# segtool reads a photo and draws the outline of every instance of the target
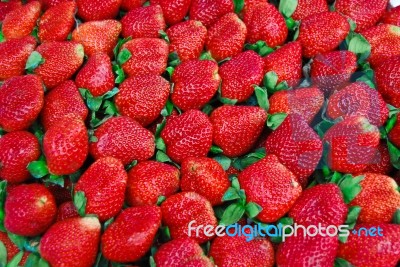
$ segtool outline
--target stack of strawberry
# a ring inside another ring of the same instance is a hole
[[[28,1],[10,0],[0,2],[1,35],[0,52],[0,266],[35,266],[70,267],[111,266],[204,267],[219,266],[312,267],[317,266],[394,267],[400,263],[400,85],[400,7],[388,9],[388,0],[317,0],[76,0],[50,0]],[[242,226],[264,225],[343,226],[350,231],[349,235],[284,236],[280,234],[248,240],[245,236],[216,236],[214,231],[191,230],[206,226],[211,229],[236,223]],[[355,234],[361,229],[379,229],[380,235]]]

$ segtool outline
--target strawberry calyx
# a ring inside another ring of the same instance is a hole
[[[335,257],[334,267],[353,267],[353,265],[349,263],[349,262],[342,258],[338,258],[340,257],[336,258]]]
[[[389,136],[388,136],[397,122],[397,116],[400,112],[400,109],[388,104],[389,112],[389,117],[384,126],[380,128],[381,138],[386,140],[390,157],[391,163],[395,168],[400,169],[400,148],[396,147],[390,140]]]
[[[294,31],[292,30],[297,30],[299,26],[299,22],[296,21],[292,18],[291,17],[297,8],[298,4],[298,0],[281,0],[279,4],[279,9],[280,13],[284,16],[288,29]]]
[[[7,190],[6,192],[7,186],[7,181],[4,180],[0,182],[0,231],[6,231],[5,227],[4,226],[4,217],[5,215],[4,206],[6,198]]]
[[[275,51],[274,49],[270,47],[263,41],[260,40],[253,44],[248,44],[250,43],[244,45],[245,50],[250,50],[254,51],[260,55],[262,57],[266,56]]]
[[[241,13],[243,9],[245,4],[244,1],[245,0],[233,0],[234,7],[234,11],[236,14],[240,14]]]
[[[114,48],[113,50],[114,58],[117,60],[112,62],[112,68],[116,76],[115,83],[118,84],[122,83],[125,79],[126,77],[121,65],[127,61],[131,56],[130,52],[124,50],[128,50],[126,49],[122,49],[125,51],[126,52],[119,51],[121,50],[121,46],[132,39],[133,38],[129,36],[129,37],[123,39],[119,39],[117,44]]]
[[[400,225],[400,208],[398,209],[397,209],[393,216],[393,220],[391,221],[395,224],[396,224]]]
[[[86,209],[87,199],[84,192],[82,191],[77,191],[73,196],[73,202],[79,215],[83,218],[86,214]]]
[[[39,52],[35,51],[33,51],[28,58],[28,59],[25,66],[27,73],[33,73],[34,70],[39,66],[45,62],[45,60]]]

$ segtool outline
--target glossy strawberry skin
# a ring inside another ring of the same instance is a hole
[[[192,0],[189,16],[191,20],[197,20],[201,22],[204,26],[208,27],[212,25],[219,18],[226,14],[234,11],[233,1],[227,0]]]
[[[381,93],[386,102],[396,107],[400,107],[400,92],[396,89],[400,87],[400,56],[396,57],[393,57],[383,63],[374,69],[375,73],[375,79],[378,91]]]
[[[145,0],[122,0],[120,8],[123,10],[129,11],[129,10],[140,7],[147,1]]]
[[[72,201],[68,201],[61,204],[58,208],[56,222],[71,218],[78,217],[79,217],[79,215],[73,202]]]
[[[155,148],[154,137],[150,131],[144,128],[136,121],[126,116],[122,116],[118,117],[114,117],[108,120],[95,131],[94,135],[97,139],[97,141],[90,144],[90,154],[96,159],[107,156],[114,157],[122,161],[124,165],[130,164],[133,160],[137,160],[141,161],[146,160],[153,156]]]
[[[379,144],[378,150],[368,166],[367,167],[363,172],[367,173],[371,173],[382,174],[386,175],[390,174],[393,169],[391,162],[390,156],[386,142],[381,141],[380,146]],[[390,132],[389,134],[389,140],[390,138]]]
[[[118,13],[122,0],[112,0],[108,1],[96,0],[76,0],[77,5],[78,9],[77,15],[85,21],[103,20],[108,19],[112,19],[116,17]]]
[[[7,14],[11,12],[16,9],[20,8],[22,5],[21,1],[19,0],[10,0],[12,1],[4,2],[0,2],[0,21],[3,21]]]
[[[165,20],[168,25],[173,25],[182,21],[183,21],[189,10],[192,0],[151,0],[150,2],[153,6],[153,4],[157,4],[161,6],[163,14],[164,14]]]
[[[154,239],[158,229],[161,225],[161,209],[156,206],[143,206],[125,209],[105,231],[101,239],[102,247],[102,252],[105,258],[117,262],[131,262],[141,259],[150,248]]]
[[[400,115],[397,115],[397,120],[394,126],[391,130],[388,135],[389,139],[395,146],[400,147]]]
[[[400,27],[400,7],[398,6],[397,6],[385,12],[383,16],[381,18],[381,22],[385,24],[389,24],[393,25],[398,26]]]
[[[306,17],[310,15],[329,11],[328,5],[326,0],[299,0],[295,11],[292,15],[291,17],[295,20],[302,20],[306,18]]]
[[[218,65],[216,62],[209,60],[189,60],[177,66],[172,76],[171,80],[174,85],[171,97],[172,102],[179,108],[185,111],[191,109],[200,109],[211,100],[217,91],[221,81],[221,78],[218,73]]]
[[[37,118],[43,106],[44,92],[40,78],[35,75],[27,75],[25,76],[18,76],[10,78],[3,83],[0,88],[0,127],[8,132],[27,129]]]

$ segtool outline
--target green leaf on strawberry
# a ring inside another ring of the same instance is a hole
[[[169,37],[168,36],[166,32],[162,30],[159,31],[160,38],[164,40],[168,43],[170,43]]]
[[[7,251],[5,246],[3,242],[1,240],[0,242],[0,266],[5,267],[7,263],[6,258],[7,260]]]
[[[219,94],[218,98],[221,103],[227,105],[234,105],[238,102],[237,101],[236,99],[232,99],[221,97]]]
[[[349,227],[349,229],[353,229],[357,221],[359,215],[361,211],[361,208],[358,206],[351,206],[353,207],[349,207],[349,212],[348,210],[347,218],[345,222]]]
[[[39,65],[43,64],[45,60],[44,59],[40,53],[36,51],[33,51],[29,57],[26,63],[25,68],[26,69],[28,73],[33,73],[33,70],[37,68]]]
[[[118,64],[114,64],[112,67],[113,70],[116,75],[115,83],[117,84],[121,84],[125,79],[125,74],[122,68]]]
[[[121,65],[127,62],[132,56],[131,52],[127,49],[125,48],[121,50],[118,54],[117,58],[117,62],[120,66]]]
[[[400,208],[398,208],[394,214],[393,216],[393,220],[392,220],[394,224],[396,224],[400,225]]]
[[[13,243],[21,250],[23,250],[27,242],[27,238],[22,236],[21,236],[8,232],[8,236]]]
[[[334,267],[353,267],[353,265],[352,265],[347,261],[341,258],[336,258],[334,263]]]
[[[294,13],[296,9],[298,4],[298,0],[281,0],[279,4],[279,11],[287,18],[291,17],[293,13]]]
[[[343,194],[344,201],[348,204],[349,203],[360,193],[362,189],[360,185],[360,182],[366,177],[362,175],[354,177],[349,174],[345,174],[347,175],[342,176],[338,182],[336,183],[340,188]]]
[[[81,217],[84,217],[86,213],[86,208],[87,200],[85,196],[85,193],[81,191],[79,191],[75,193],[73,197],[73,202],[77,210],[77,211]]]
[[[242,10],[244,7],[244,0],[233,0],[235,13],[240,14]]]
[[[116,46],[114,47],[113,52],[115,58],[117,58],[118,54],[120,51],[121,46],[127,42],[133,39],[132,38],[130,35],[129,37],[128,37],[124,39],[119,39],[119,40]]]
[[[25,252],[21,251],[19,252],[8,262],[7,267],[18,267],[20,262],[22,259],[24,253]]]
[[[395,168],[400,169],[400,149],[398,148],[392,143],[388,140],[387,143],[388,148],[390,156],[390,159],[392,164]]]
[[[268,95],[267,91],[261,87],[257,86],[255,86],[255,93],[257,100],[259,106],[265,110],[268,111],[270,106],[269,104]]]
[[[222,167],[225,171],[230,167],[232,160],[229,158],[223,155],[218,155],[213,158],[213,159],[217,161]]]
[[[270,129],[275,130],[276,130],[285,119],[287,116],[287,114],[285,113],[274,113],[276,114],[269,115],[267,121],[267,125]]]
[[[43,177],[49,174],[49,171],[45,160],[43,156],[37,161],[34,161],[28,164],[27,168],[30,173],[33,177],[38,179]]]
[[[248,202],[245,207],[246,213],[247,214],[249,218],[254,218],[262,211],[262,207],[256,203],[252,202]]]
[[[367,40],[362,35],[358,34],[354,34],[354,35],[350,40],[348,44],[348,50],[352,52],[357,55],[358,61],[359,64],[365,61],[369,56],[371,52],[371,46]]]
[[[174,107],[173,103],[169,100],[168,100],[164,108],[162,109],[161,114],[163,117],[170,116],[172,113]]]
[[[4,206],[6,198],[7,190],[6,192],[7,183],[5,180],[0,182],[0,231],[6,231],[6,230],[4,226],[4,214],[5,216],[4,210]]]
[[[222,217],[219,223],[221,225],[227,226],[235,223],[239,221],[243,216],[245,212],[245,208],[242,204],[238,203],[234,203],[230,205],[229,205],[224,212]]]
[[[258,41],[254,44],[246,44],[244,48],[246,49],[244,50],[252,50],[259,54],[260,56],[264,57],[269,54],[275,51],[274,50],[274,49],[270,47],[263,41]]]
[[[232,187],[229,187],[227,191],[225,193],[222,199],[222,201],[229,201],[239,199],[240,197],[237,191],[238,191],[238,190]]]

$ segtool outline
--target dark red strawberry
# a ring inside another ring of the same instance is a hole
[[[122,0],[110,0],[106,1],[102,0],[76,0],[77,5],[78,7],[78,11],[77,15],[85,21],[99,20],[112,19],[116,17],[118,13]]]
[[[378,90],[382,95],[385,101],[394,106],[400,107],[400,91],[397,89],[400,88],[400,56],[396,57],[393,57],[383,63],[374,69],[376,85]]]
[[[204,24],[207,28],[208,27],[213,24],[219,18],[226,14],[234,11],[233,1],[229,0],[192,0],[190,8],[190,12],[189,16],[191,20],[197,20]]]
[[[388,175],[393,169],[393,167],[391,163],[390,156],[386,142],[381,142],[375,155],[371,162],[364,171],[366,173],[374,173]],[[398,146],[400,147],[400,141]]]
[[[3,21],[7,14],[11,12],[16,9],[20,8],[22,5],[21,1],[19,0],[13,0],[5,2],[0,2],[0,21]]]
[[[123,10],[129,11],[129,10],[140,7],[147,1],[145,0],[122,0],[120,8]]]
[[[65,202],[58,207],[57,216],[57,221],[61,221],[70,218],[79,217],[79,215],[73,202],[71,201],[67,201],[69,202]]]
[[[397,115],[397,119],[395,124],[394,126],[389,133],[388,138],[389,136],[389,139],[395,146],[400,147],[400,115]]]
[[[152,4],[157,4],[161,6],[164,16],[165,20],[168,25],[173,25],[183,20],[187,14],[189,10],[192,0],[150,0],[151,5]]]
[[[381,22],[385,24],[391,24],[400,27],[400,6],[397,6],[385,12],[383,16],[381,18]]]
[[[62,185],[51,183],[47,185],[46,185],[53,195],[58,206],[65,202],[72,201],[72,197],[71,194],[73,185],[72,184],[70,179],[66,177],[64,179],[64,184]]]
[[[306,17],[310,15],[329,11],[328,5],[326,0],[297,0],[297,5],[295,11],[292,15],[293,20],[302,20],[306,18]]]

